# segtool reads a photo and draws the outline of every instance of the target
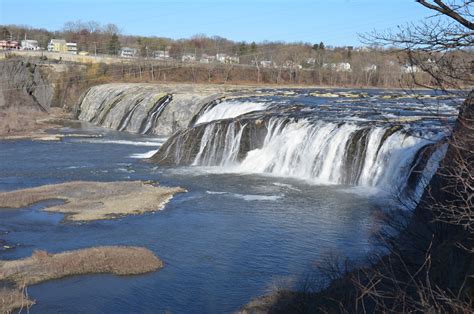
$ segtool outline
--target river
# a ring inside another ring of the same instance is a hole
[[[42,212],[45,202],[21,209],[0,211],[0,238],[16,248],[0,251],[0,259],[14,259],[29,256],[36,248],[56,252],[101,245],[131,245],[148,247],[164,261],[165,267],[158,272],[140,276],[120,277],[109,275],[93,275],[65,278],[28,287],[28,295],[38,302],[29,310],[33,313],[69,312],[82,313],[106,312],[115,313],[170,311],[178,313],[233,312],[244,304],[278,286],[298,289],[298,282],[307,277],[314,265],[331,255],[339,254],[361,262],[374,247],[371,238],[380,227],[379,214],[396,206],[387,185],[397,186],[400,178],[407,181],[412,173],[406,173],[399,159],[389,175],[404,173],[391,182],[385,177],[378,185],[369,180],[363,181],[363,164],[356,180],[349,180],[335,174],[343,165],[336,166],[334,171],[320,170],[308,174],[308,164],[320,157],[319,165],[329,162],[324,158],[309,154],[308,142],[317,147],[336,145],[330,158],[336,163],[342,143],[324,144],[315,136],[323,126],[315,124],[314,120],[330,123],[332,128],[327,129],[326,139],[337,133],[335,125],[343,121],[356,121],[353,128],[338,136],[341,142],[362,123],[371,122],[366,142],[370,144],[370,136],[379,125],[373,124],[372,106],[361,107],[362,100],[355,101],[347,96],[344,102],[330,101],[330,97],[312,96],[297,90],[298,98],[284,94],[277,96],[239,100],[242,110],[213,107],[203,111],[193,127],[208,127],[216,119],[233,118],[250,110],[255,103],[259,110],[281,110],[282,106],[303,105],[296,120],[289,120],[282,126],[273,125],[280,131],[267,132],[258,150],[239,157],[243,149],[222,149],[224,153],[210,156],[206,148],[197,146],[197,154],[186,166],[181,163],[162,165],[146,161],[167,139],[152,135],[136,135],[104,129],[87,124],[75,124],[61,129],[61,133],[101,134],[96,138],[65,138],[62,142],[0,141],[0,190],[4,191],[75,180],[111,181],[122,180],[156,180],[161,184],[186,188],[188,193],[178,194],[162,211],[112,220],[83,223],[63,222],[62,215]],[[409,143],[401,153],[411,169],[422,147],[438,142],[442,137],[441,127],[421,105],[413,110],[416,99],[383,100],[379,98],[370,102],[384,108],[386,115],[425,117],[409,120],[410,128],[424,135]],[[443,113],[451,122],[455,111],[443,104]],[[311,119],[301,114],[320,108]],[[395,154],[388,152],[383,159],[386,163]],[[231,137],[239,136],[237,127]]]

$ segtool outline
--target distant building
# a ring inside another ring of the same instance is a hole
[[[287,61],[286,60],[282,66],[282,68],[293,69],[297,69],[295,68],[301,69],[302,67],[302,65],[298,64],[297,65],[294,61],[288,60]]]
[[[216,57],[214,56],[209,55],[205,54],[202,54],[199,62],[204,64],[208,64],[216,61]]]
[[[21,41],[21,49],[24,50],[40,50],[40,48],[37,41],[35,40],[28,40],[26,39]]]
[[[184,62],[195,62],[196,60],[196,55],[193,53],[184,53],[181,58],[181,61]]]
[[[363,67],[363,71],[368,72],[375,72],[377,69],[377,65],[373,64]]]
[[[169,52],[170,51],[164,50],[157,50],[159,51],[155,51],[153,54],[154,59],[159,60],[170,60],[171,58]]]
[[[48,45],[47,50],[51,52],[56,52],[67,53],[68,51],[66,40],[60,39],[51,39]]]
[[[8,40],[0,40],[0,50],[16,50],[20,49],[20,45],[18,41]]]
[[[120,56],[126,58],[132,58],[136,57],[137,53],[137,49],[128,47],[123,47],[120,52]]]
[[[220,53],[216,54],[216,60],[221,63],[225,63],[227,56],[227,54],[223,53]]]
[[[367,52],[371,51],[371,48],[364,46],[360,47],[357,47],[353,50],[360,52]]]
[[[237,56],[228,56],[225,63],[232,64],[239,64],[240,62],[240,58]]]
[[[67,52],[68,53],[72,54],[76,54],[78,53],[77,44],[77,43],[68,42],[67,44],[66,42]]]
[[[216,60],[221,63],[230,64],[238,64],[240,61],[239,57],[235,56],[230,56],[224,53],[219,53],[217,54],[216,55]]]
[[[341,62],[339,63],[327,63],[323,64],[323,68],[329,69],[333,70],[337,72],[352,72],[350,63],[345,62]]]
[[[269,60],[261,60],[260,62],[259,60],[259,65],[264,68],[269,68],[274,66],[274,65],[273,61]]]
[[[409,74],[421,72],[421,70],[418,66],[414,65],[404,65],[400,67],[401,72],[405,74]]]

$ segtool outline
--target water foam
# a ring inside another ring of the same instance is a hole
[[[143,159],[150,158],[159,151],[157,150],[153,150],[143,153],[137,153],[130,155],[130,158]]]
[[[165,141],[165,139],[161,139],[144,141],[139,140],[135,141],[129,140],[121,140],[99,139],[90,139],[82,140],[76,140],[79,142],[98,144],[115,144],[122,145],[143,146],[147,146],[160,147]]]
[[[233,193],[229,192],[215,191],[206,191],[207,194],[214,195],[226,195],[235,198],[242,199],[246,201],[275,201],[280,199],[284,197],[284,195],[283,194],[273,195],[263,195],[245,194]]]
[[[198,124],[224,119],[234,118],[247,113],[256,111],[260,111],[264,110],[268,108],[270,104],[261,102],[246,102],[228,101],[224,101],[207,110],[199,116],[196,122]]]
[[[266,174],[300,179],[318,184],[340,184],[367,187],[375,187],[389,193],[400,193],[405,187],[411,174],[414,159],[420,149],[434,142],[430,140],[412,136],[401,129],[395,129],[385,126],[370,126],[351,123],[339,123],[320,121],[311,121],[304,119],[288,121],[287,119],[273,118],[268,122],[266,135],[260,148],[251,149],[239,160],[239,155],[242,136],[246,126],[232,122],[223,130],[213,123],[207,125],[201,138],[199,151],[192,162],[194,166],[218,167],[215,171],[224,172]]]

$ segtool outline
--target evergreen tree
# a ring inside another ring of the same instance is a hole
[[[248,48],[245,42],[242,42],[239,46],[238,50],[238,54],[241,56],[246,54],[248,52]]]
[[[12,39],[11,36],[12,38],[10,31],[7,29],[9,28],[3,27],[1,31],[1,36],[0,34],[1,38],[0,39],[6,40],[10,40]]]
[[[107,47],[108,53],[112,55],[116,55],[118,54],[121,47],[121,45],[118,37],[117,34],[114,33],[111,37],[108,43]]]
[[[323,42],[320,42],[319,46],[319,50],[324,50],[325,48],[325,46]]]
[[[252,53],[256,53],[257,51],[257,46],[255,42],[252,42],[250,48],[250,52]]]

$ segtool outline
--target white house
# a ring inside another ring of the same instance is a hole
[[[306,61],[307,64],[311,65],[315,65],[316,63],[316,59],[314,58],[307,58]]]
[[[126,58],[132,58],[136,57],[137,53],[137,49],[128,47],[123,47],[120,52],[120,56]]]
[[[401,72],[405,74],[409,74],[416,73],[420,72],[421,70],[418,66],[414,65],[404,65],[400,67]]]
[[[199,62],[204,64],[208,64],[213,62],[216,61],[216,57],[214,56],[209,55],[205,54],[202,54]]]
[[[350,63],[345,62],[341,62],[339,63],[327,63],[323,64],[323,68],[325,68],[333,70],[337,72],[351,72],[351,67]]]
[[[184,62],[195,62],[196,60],[196,55],[193,53],[184,53],[181,58],[181,61]]]
[[[78,43],[69,42],[67,44],[66,42],[67,52],[68,53],[72,54],[76,54],[78,53],[77,44]]]
[[[260,66],[264,68],[269,68],[274,66],[274,65],[273,61],[269,60],[262,60],[260,61],[259,62]]]
[[[26,39],[21,41],[21,50],[39,50],[40,48],[37,41],[35,40],[28,40]]]
[[[368,72],[375,72],[377,69],[377,65],[373,64],[369,64],[371,65],[366,65],[368,66],[363,67],[363,71]]]
[[[236,56],[230,56],[224,53],[219,53],[217,54],[216,55],[216,60],[221,63],[232,64],[237,64],[240,62],[240,58]]]
[[[296,69],[294,68],[302,69],[302,65],[298,64],[297,65],[294,61],[290,60],[288,60],[283,63],[282,68],[291,69]]]
[[[168,50],[159,50],[154,52],[154,59],[161,60],[170,60],[171,58]]]
[[[217,53],[216,56],[216,60],[221,63],[225,63],[226,62],[227,54],[223,53]]]
[[[226,59],[226,63],[231,64],[239,64],[240,62],[240,58],[237,56],[228,56]]]

